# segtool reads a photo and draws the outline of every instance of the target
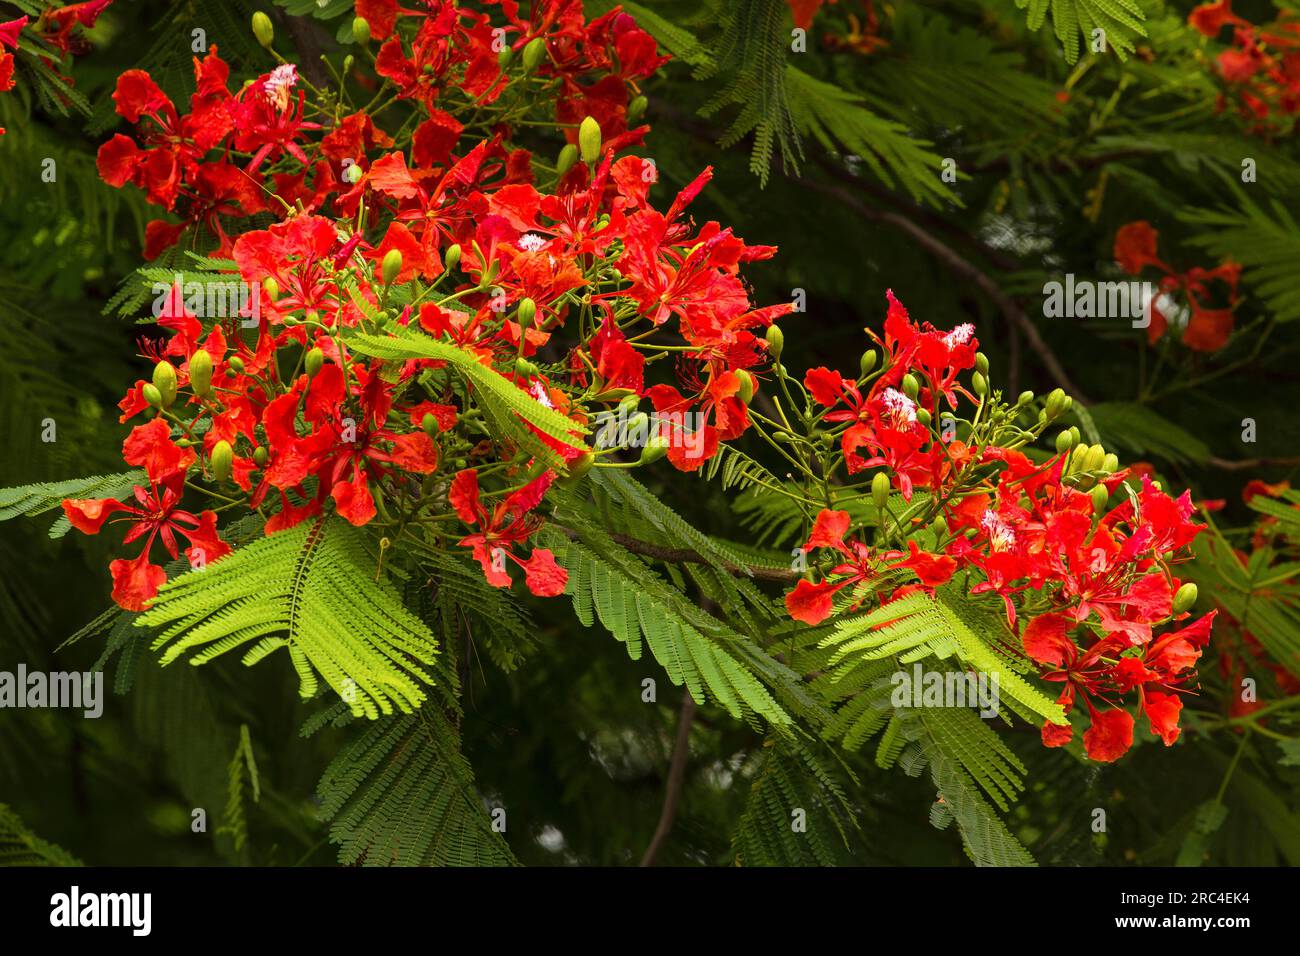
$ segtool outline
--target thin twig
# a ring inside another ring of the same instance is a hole
[[[671,757],[665,790],[664,800],[656,829],[640,863],[642,867],[652,866],[673,828],[684,782],[686,766],[689,755],[689,737],[697,706],[690,693],[686,691],[683,695],[678,721],[676,737]]]

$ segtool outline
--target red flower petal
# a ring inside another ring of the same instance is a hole
[[[133,560],[117,559],[110,563],[110,570],[114,583],[112,595],[115,602],[125,610],[134,611],[144,611],[148,602],[156,595],[159,588],[166,580],[166,571],[161,567],[150,563],[147,552],[143,552]]]
[[[1092,712],[1092,725],[1083,735],[1084,748],[1089,758],[1096,761],[1107,763],[1115,761],[1129,750],[1133,740],[1134,718],[1126,710],[1114,709],[1113,710]]]

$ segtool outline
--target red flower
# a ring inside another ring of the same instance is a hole
[[[524,570],[526,587],[535,595],[548,597],[562,594],[567,584],[567,572],[555,562],[553,552],[537,547],[526,561],[512,553],[513,547],[524,543],[541,525],[541,520],[530,513],[545,493],[555,474],[548,471],[503,499],[490,513],[481,501],[477,471],[472,469],[458,473],[453,480],[448,498],[454,509],[464,522],[481,530],[461,539],[458,545],[472,548],[475,559],[479,561],[488,582],[497,587],[509,587],[512,581],[504,563],[507,557]]]

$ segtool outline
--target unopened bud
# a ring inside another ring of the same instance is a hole
[[[779,326],[773,324],[768,327],[766,334],[766,340],[768,347],[768,353],[774,361],[779,359],[783,349],[784,341],[784,336],[782,331]]]
[[[245,371],[246,366],[242,358],[236,355],[231,357],[228,364],[229,368],[233,369],[236,373],[241,374]]]
[[[976,396],[983,397],[988,393],[988,384],[985,375],[978,371],[972,373],[972,387]]]
[[[321,370],[323,366],[325,357],[323,350],[319,347],[314,347],[306,353],[304,363],[305,371],[309,377],[314,378]]]
[[[1173,612],[1177,614],[1189,610],[1196,602],[1198,598],[1198,589],[1195,583],[1188,582],[1182,585],[1175,594],[1173,601]]]
[[[274,30],[272,22],[265,12],[257,11],[252,16],[251,24],[254,35],[260,45],[268,49],[272,46],[274,39]]]
[[[231,477],[233,470],[233,448],[227,440],[220,440],[214,445],[210,455],[210,466],[214,479],[220,482],[226,481]]]
[[[594,163],[599,159],[602,145],[602,133],[599,123],[592,116],[587,116],[579,126],[578,142],[581,159],[586,163]]]
[[[437,432],[438,428],[437,418],[431,413],[425,413],[421,420],[421,428],[427,434],[432,436]]]
[[[884,472],[879,472],[872,478],[871,489],[871,494],[873,502],[877,509],[884,511],[889,498],[891,486],[889,476]]]
[[[642,450],[638,464],[643,465],[649,465],[663,458],[667,453],[669,446],[669,441],[664,435],[656,435],[648,441]]]
[[[264,292],[271,301],[275,301],[279,295],[279,286],[277,280],[269,276],[262,282],[262,287]]]
[[[592,452],[588,451],[582,454],[569,465],[568,471],[566,476],[568,480],[575,481],[585,476],[595,464],[596,458]]]
[[[514,365],[514,370],[517,375],[524,377],[531,377],[537,375],[538,371],[536,365],[526,359],[518,358]]]
[[[566,144],[561,150],[557,158],[557,174],[562,177],[565,174],[574,166],[578,158],[578,147],[573,144]]]
[[[522,57],[522,65],[525,72],[531,72],[538,66],[546,52],[546,42],[544,38],[539,36],[534,38],[524,47]]]
[[[260,446],[253,451],[253,462],[260,468],[265,467],[269,460],[269,450],[264,446]]]
[[[391,249],[384,255],[381,266],[381,274],[385,285],[391,285],[395,280],[402,270],[403,258],[401,251],[397,249]]]
[[[878,359],[878,353],[873,349],[869,349],[863,353],[860,359],[860,374],[863,379],[869,376],[876,366]]]
[[[932,417],[929,411],[924,408],[918,408],[916,411],[917,419],[921,424],[927,427],[931,424]]]
[[[648,106],[648,101],[647,97],[643,95],[639,95],[630,102],[627,109],[627,121],[634,122],[644,114]]]
[[[161,410],[163,407],[163,398],[158,388],[151,383],[146,383],[141,389],[143,397],[151,407]]]
[[[1017,405],[1020,406],[1026,405],[1033,401],[1035,396],[1033,392],[1029,390],[1026,390],[1019,395],[1017,401]]]
[[[503,70],[508,66],[514,56],[514,52],[513,48],[509,46],[505,46],[499,51],[497,59],[498,67]]]
[[[449,271],[456,268],[459,264],[462,253],[461,246],[457,243],[448,247],[444,255],[444,263],[445,269]]]
[[[536,315],[536,305],[533,299],[526,297],[519,302],[516,315],[516,321],[522,329],[526,330],[532,326]]]
[[[213,361],[211,355],[206,349],[200,348],[191,357],[189,361],[189,375],[191,388],[195,394],[201,397],[207,395],[211,388],[211,382],[213,371]]]
[[[1102,470],[1107,473],[1113,473],[1119,469],[1119,461],[1118,456],[1112,453],[1108,453],[1103,460]]]
[[[169,362],[165,360],[160,362],[155,366],[152,377],[153,384],[159,391],[162,401],[163,407],[171,407],[177,395],[177,379],[175,367]]]
[[[987,377],[989,370],[989,364],[987,356],[981,352],[977,352],[975,358],[975,366],[977,371],[982,375]]]
[[[1066,452],[1073,448],[1077,443],[1072,433],[1068,430],[1064,430],[1057,435],[1055,444],[1056,450],[1060,453]]]
[[[914,375],[909,372],[903,376],[901,384],[903,393],[910,399],[915,400],[919,393],[919,381]]]
[[[354,18],[352,25],[352,33],[354,42],[358,43],[364,46],[368,44],[371,38],[371,28],[368,20],[359,16]]]
[[[745,405],[748,405],[752,399],[755,391],[755,378],[746,370],[742,369],[737,371],[740,382],[738,396]]]
[[[1105,510],[1110,498],[1110,493],[1105,485],[1099,484],[1091,490],[1091,495],[1094,511],[1099,514]]]

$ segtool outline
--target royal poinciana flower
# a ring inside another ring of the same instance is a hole
[[[1300,113],[1300,23],[1292,11],[1282,10],[1273,22],[1256,25],[1233,12],[1230,0],[1218,0],[1197,6],[1188,17],[1189,24],[1206,37],[1218,38],[1226,26],[1231,29],[1231,47],[1219,53],[1214,62],[1223,90],[1216,105],[1220,111],[1231,107],[1243,118],[1248,131],[1272,138],[1294,131],[1296,115]]]
[[[1184,272],[1177,272],[1159,258],[1157,251],[1158,233],[1147,221],[1136,221],[1121,227],[1115,236],[1114,255],[1122,269],[1132,275],[1139,275],[1150,266],[1164,273],[1158,284],[1159,292],[1186,306],[1189,314],[1181,337],[1183,344],[1195,351],[1216,352],[1225,345],[1234,328],[1233,308],[1239,299],[1238,286],[1241,266],[1229,260],[1212,269],[1194,267]],[[1148,343],[1153,343],[1165,335],[1169,322],[1155,300],[1149,302],[1150,322],[1147,328]],[[1207,303],[1217,293],[1225,303],[1225,307],[1213,308]],[[1220,291],[1211,288],[1211,282],[1218,283]]]

